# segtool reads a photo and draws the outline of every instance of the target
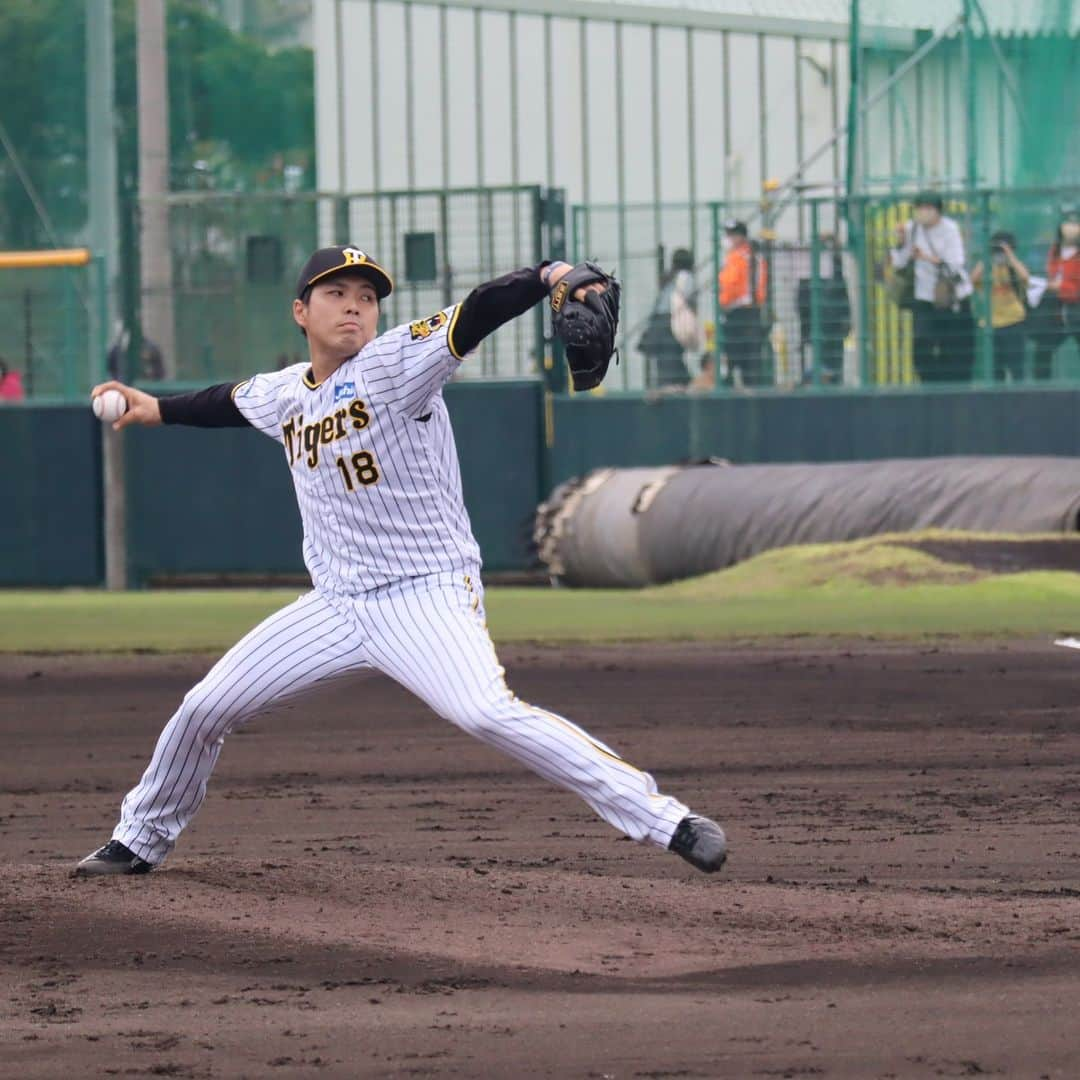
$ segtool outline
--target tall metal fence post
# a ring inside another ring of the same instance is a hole
[[[109,331],[109,322],[108,318],[110,282],[105,258],[96,255],[92,260],[90,268],[93,289],[96,301],[96,333],[93,339],[93,347],[96,354],[95,361],[91,366],[92,378],[96,381],[104,381],[107,373],[107,358]]]
[[[871,384],[870,316],[870,291],[873,286],[873,269],[868,263],[869,246],[866,235],[867,206],[863,199],[852,200],[849,196],[848,212],[849,232],[849,244],[853,253],[857,270],[856,277],[858,289],[858,330],[857,334],[859,375],[860,386],[865,388]]]
[[[104,422],[101,426],[102,471],[102,526],[105,584],[107,590],[124,591],[129,585],[129,563],[126,528],[127,514],[127,495],[123,433],[113,431],[110,424]],[[92,285],[96,300],[97,326],[91,345],[94,354],[91,367],[94,381],[104,381],[107,365],[109,282],[105,258],[97,255],[90,264]]]
[[[63,272],[66,311],[63,318],[62,341],[63,395],[66,400],[70,401],[79,399],[86,388],[79,385],[76,360],[76,353],[81,351],[85,357],[86,340],[79,341],[81,336],[75,323],[76,312],[80,311],[82,304],[72,276],[79,271],[72,269]]]
[[[139,174],[139,190],[142,207],[139,243],[141,280],[141,333],[160,349],[166,378],[175,378],[177,363],[172,254],[168,203],[170,159],[165,0],[143,0],[136,6],[136,64]]]
[[[810,202],[810,254],[811,258],[810,279],[810,327],[812,362],[812,384],[816,387],[821,385],[822,346],[823,340],[820,261],[822,248],[819,224],[819,201],[815,199]],[[839,258],[838,249],[832,257]]]
[[[720,373],[721,369],[720,359],[724,352],[724,331],[719,299],[719,277],[722,264],[721,225],[721,204],[713,202],[709,204],[712,242],[712,275],[711,290],[714,325],[714,369],[715,375],[714,392],[718,392],[721,387]]]
[[[106,588],[115,591],[125,590],[129,583],[126,520],[127,499],[124,436],[106,423],[101,425],[103,482],[103,526]]]
[[[106,335],[111,332],[118,309],[116,292],[119,275],[120,227],[117,175],[117,142],[118,128],[115,111],[113,19],[113,0],[85,0],[87,77],[86,82],[89,246],[103,265],[101,272],[105,290],[97,315],[104,318]],[[91,271],[91,287],[98,288],[96,264]]]
[[[33,297],[31,289],[27,287],[22,290],[22,324],[24,348],[24,354],[23,358],[26,393],[28,397],[33,397],[35,388],[33,324]]]
[[[442,253],[442,265],[440,277],[442,286],[442,297],[443,307],[449,307],[453,302],[452,273],[449,251],[450,247],[448,197],[444,189],[440,194],[438,201],[439,211],[440,249]]]
[[[981,285],[983,317],[978,337],[978,380],[991,384],[994,380],[994,352],[992,306],[993,284],[993,254],[990,243],[991,231],[991,216],[990,193],[984,190],[979,196],[979,211],[978,250],[984,270]]]
[[[334,217],[334,227],[335,235],[332,243],[339,244],[353,242],[350,228],[349,197],[345,195],[339,195],[333,199]]]
[[[860,125],[860,98],[862,91],[862,80],[861,17],[860,0],[851,0],[849,22],[849,92],[846,147],[845,190],[849,198],[854,196],[861,181],[857,166],[857,155],[863,141]]]
[[[537,365],[543,380],[541,399],[542,409],[536,455],[539,490],[545,498],[552,485],[552,453],[556,437],[554,418],[554,395],[567,392],[567,374],[564,349],[561,342],[552,338],[549,344],[545,339],[545,315],[548,304],[542,303],[535,306]],[[533,193],[533,225],[536,262],[546,259],[565,260],[567,253],[565,190],[552,188],[534,188]]]
[[[590,256],[583,253],[585,246],[584,240],[585,232],[585,222],[586,216],[589,212],[589,207],[581,205],[573,205],[571,212],[571,218],[572,224],[570,249],[572,253],[571,260],[575,265]]]
[[[962,64],[965,87],[965,116],[966,185],[970,191],[978,182],[978,99],[974,50],[973,13],[972,0],[963,0],[962,5],[963,28],[962,43]]]
[[[778,355],[774,342],[774,331],[783,329],[775,324],[775,265],[775,205],[773,196],[776,186],[775,181],[767,180],[763,184],[760,204],[761,216],[760,240],[762,261],[767,269],[764,321],[761,328],[762,352],[765,358],[765,385],[775,386],[784,382],[787,374],[782,368],[787,362],[783,355]],[[756,303],[756,296],[751,299]]]
[[[547,247],[540,252],[539,259],[565,260],[567,254],[566,239],[566,210],[565,193],[562,189],[548,188],[541,193],[538,188],[538,219],[542,226],[542,233],[541,248]],[[551,393],[565,393],[567,388],[565,353],[561,342],[555,339],[551,341],[551,356],[546,357],[544,347],[544,318],[545,304],[537,305],[538,331],[538,341],[546,386]]]

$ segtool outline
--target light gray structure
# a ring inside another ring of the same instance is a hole
[[[564,188],[571,203],[683,202],[757,199],[765,179],[791,176],[806,152],[825,140],[842,121],[847,92],[847,22],[723,12],[724,5],[571,4],[561,0],[448,0],[438,5],[402,0],[319,0],[314,9],[319,189],[340,192],[536,183]],[[806,177],[826,184],[842,175],[842,147],[838,147]]]

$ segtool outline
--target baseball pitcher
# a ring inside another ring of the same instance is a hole
[[[141,780],[126,796],[111,840],[77,864],[78,875],[142,874],[163,863],[200,806],[225,737],[240,725],[333,680],[383,671],[460,728],[584,799],[604,820],[633,839],[673,851],[703,871],[714,872],[725,862],[726,840],[719,826],[658,789],[655,780],[569,720],[517,698],[507,686],[486,627],[478,550],[464,506],[455,442],[441,390],[463,359],[496,329],[550,295],[554,329],[565,343],[574,384],[581,390],[601,382],[614,347],[619,295],[616,281],[593,264],[540,263],[480,285],[462,303],[378,335],[380,304],[393,290],[392,278],[377,262],[355,246],[334,246],[314,252],[301,270],[292,304],[293,317],[308,341],[309,362],[187,394],[158,398],[114,381],[93,388],[93,396],[119,390],[128,406],[113,426],[179,424],[203,427],[251,426],[279,443],[292,476],[303,525],[303,553],[314,588],[249,632],[190,690],[161,734]]]

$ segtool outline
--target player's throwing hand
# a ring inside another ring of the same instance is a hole
[[[109,390],[114,390],[122,394],[127,404],[127,410],[111,425],[115,431],[134,423],[149,426],[156,426],[162,423],[158,399],[149,394],[116,381],[108,381],[94,387],[91,392],[91,401]]]

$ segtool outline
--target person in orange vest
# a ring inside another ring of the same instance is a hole
[[[762,309],[766,301],[768,282],[767,265],[750,244],[746,223],[732,220],[724,224],[725,259],[718,278],[720,308],[723,314],[724,340],[729,372],[735,385],[765,385],[768,381],[763,355]]]

